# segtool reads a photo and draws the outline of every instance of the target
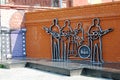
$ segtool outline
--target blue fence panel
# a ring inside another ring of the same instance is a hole
[[[18,57],[26,57],[26,48],[25,41],[26,43],[25,39],[25,35],[26,31],[21,29],[22,30],[16,30],[11,32],[11,48],[12,56],[13,58]]]

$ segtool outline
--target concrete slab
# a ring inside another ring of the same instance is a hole
[[[25,58],[27,59],[23,58],[25,59],[16,59],[4,61],[0,62],[0,64],[3,64],[7,66],[7,68],[14,68],[27,67],[33,69],[37,69],[49,72],[65,75],[69,76],[82,75],[86,76],[101,77],[109,78],[114,79],[120,79],[120,63],[111,63],[97,64],[93,64],[88,61],[74,61],[76,60],[61,62],[63,61],[55,61],[44,59],[35,59]]]
[[[65,75],[69,76],[76,75],[80,75],[83,67],[82,66],[81,64],[72,63],[66,62],[53,62],[49,60],[39,60],[41,61],[37,61],[27,62],[26,67],[28,67],[42,70],[56,73]],[[78,67],[79,66],[81,67]]]
[[[78,75],[92,76],[95,77],[102,77],[114,79],[120,79],[119,74],[120,76],[120,63],[111,63],[97,64],[93,64],[87,61],[80,61],[78,62],[74,61],[60,62],[62,61],[58,62],[60,61],[43,60],[39,60],[35,61],[31,61],[27,62],[26,68],[27,67],[28,67],[41,70],[45,71],[52,72],[60,74],[69,76]]]

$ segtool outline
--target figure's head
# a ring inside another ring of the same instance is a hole
[[[94,18],[93,21],[93,25],[97,27],[99,27],[97,26],[101,23],[100,22],[99,18]]]
[[[54,20],[53,18],[53,23],[54,25],[58,25],[58,19],[56,17]]]

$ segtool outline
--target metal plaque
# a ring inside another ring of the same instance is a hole
[[[90,48],[86,45],[81,46],[78,50],[78,53],[81,58],[88,58],[90,55]]]

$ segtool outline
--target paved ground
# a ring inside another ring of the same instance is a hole
[[[10,69],[0,69],[0,80],[107,80],[102,78],[96,78],[83,76],[79,75],[81,76],[73,76],[69,77],[71,76],[66,76],[52,73],[48,72],[46,72],[38,70],[26,68],[12,68]]]

